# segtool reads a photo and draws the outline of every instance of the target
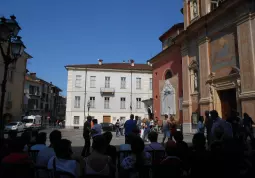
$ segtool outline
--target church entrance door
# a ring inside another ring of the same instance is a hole
[[[219,96],[221,103],[221,107],[222,113],[218,113],[222,115],[220,116],[224,119],[226,119],[231,116],[232,111],[237,111],[237,107],[236,94],[236,89],[230,89],[226,90],[222,90],[218,91]]]

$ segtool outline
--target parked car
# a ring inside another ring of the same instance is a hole
[[[104,132],[108,131],[113,132],[111,131],[115,131],[115,125],[111,123],[101,123],[102,129]]]
[[[19,132],[24,130],[25,129],[25,125],[21,122],[10,122],[12,123],[7,123],[9,124],[5,125],[5,130],[6,132],[11,131],[18,131]]]

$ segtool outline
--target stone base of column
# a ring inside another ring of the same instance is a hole
[[[192,124],[190,123],[183,123],[183,133],[185,134],[189,133],[193,133],[192,126]]]

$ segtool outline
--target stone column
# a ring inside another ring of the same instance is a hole
[[[199,65],[200,73],[199,71],[200,77],[200,102],[199,100],[200,108],[200,115],[204,116],[205,111],[208,110],[212,110],[213,107],[212,102],[212,96],[213,92],[210,92],[210,86],[207,82],[211,70],[210,66],[209,49],[209,39],[208,39],[205,34],[204,36],[200,37],[198,44],[199,46]]]
[[[191,133],[192,131],[191,117],[192,113],[192,105],[191,98],[190,76],[190,71],[188,67],[189,67],[189,63],[188,46],[186,41],[182,47],[182,65],[183,89],[183,104],[182,102],[183,108],[183,133]]]
[[[240,21],[237,24],[238,47],[239,55],[240,70],[241,82],[241,93],[239,97],[241,101],[242,108],[242,112],[245,112],[249,114],[253,119],[254,121],[255,117],[255,64],[255,56],[254,52],[255,48],[255,22],[254,15],[251,15],[251,13],[247,13],[245,17],[244,16],[240,17]]]

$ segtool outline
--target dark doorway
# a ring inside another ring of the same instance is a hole
[[[227,89],[229,90],[224,90],[218,91],[219,96],[221,103],[222,114],[221,115],[223,119],[226,119],[231,116],[232,111],[237,111],[236,93],[236,89]]]

